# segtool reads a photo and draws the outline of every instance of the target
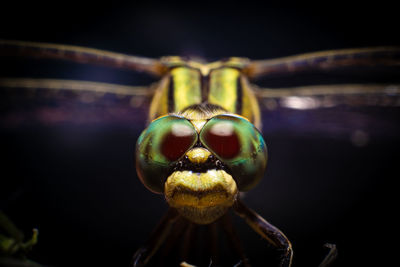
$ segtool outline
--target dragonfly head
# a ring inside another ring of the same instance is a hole
[[[139,138],[136,149],[136,164],[139,177],[147,188],[156,193],[164,193],[169,205],[176,208],[184,217],[194,222],[202,224],[211,223],[224,214],[228,208],[232,206],[239,191],[247,191],[256,185],[262,178],[266,167],[267,159],[267,148],[261,135],[255,127],[246,119],[240,116],[231,114],[219,114],[201,121],[176,115],[166,115],[155,120],[143,132]]]

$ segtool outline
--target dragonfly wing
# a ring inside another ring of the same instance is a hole
[[[350,67],[371,66],[400,66],[400,47],[377,47],[375,48],[343,49],[309,53],[299,55],[267,60],[255,60],[250,62],[245,69],[245,70],[250,78],[255,78],[286,74],[292,74],[318,70],[327,71],[352,66]]]
[[[61,123],[76,123],[119,124],[136,125],[139,121],[143,128],[145,123],[147,110],[147,106],[153,92],[150,88],[118,85],[106,83],[70,80],[44,79],[29,79],[18,78],[14,79],[0,79],[2,111],[1,116],[1,122],[8,126],[37,122],[46,124]]]
[[[257,93],[263,112],[263,130],[266,135],[285,132],[290,135],[297,135],[324,136],[328,138],[345,138],[357,145],[363,145],[372,136],[389,136],[396,137],[400,132],[397,120],[400,114],[400,86],[396,84],[389,84],[385,85],[379,84],[372,85],[356,84],[347,84],[343,85],[329,85],[294,87],[290,88],[258,89]]]
[[[0,56],[16,56],[41,58],[66,60],[81,63],[88,63],[123,69],[149,73],[156,76],[160,76],[164,73],[165,69],[158,59],[154,59],[134,56],[96,49],[77,46],[42,43],[29,42],[9,40],[0,40]]]

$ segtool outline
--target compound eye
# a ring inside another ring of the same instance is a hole
[[[214,124],[210,127],[205,130],[203,137],[205,142],[216,154],[222,158],[226,159],[230,159],[234,158],[239,154],[240,150],[240,143],[239,138],[236,132],[234,127],[230,121],[221,121]]]
[[[197,142],[197,133],[192,124],[187,119],[173,115],[169,115],[160,118],[152,122],[146,130],[141,135],[138,140],[137,146],[138,150],[138,155],[144,159],[149,163],[153,163],[167,165],[183,156],[186,151]]]
[[[162,193],[164,189],[164,183],[167,175],[170,169],[171,164],[176,161],[185,154],[185,152],[195,145],[198,139],[198,135],[193,125],[185,118],[173,115],[167,115],[153,121],[142,133],[137,141],[136,150],[136,165],[138,174],[140,179],[147,188],[156,193]]]
[[[172,125],[169,132],[165,134],[161,142],[161,147],[160,151],[169,161],[174,161],[178,159],[192,146],[194,138],[194,133],[193,128],[188,125],[177,123]]]
[[[240,191],[247,191],[256,185],[262,179],[267,162],[267,149],[264,141],[261,135],[255,127],[246,119],[237,115],[229,114],[220,114],[210,119],[203,127],[199,135],[200,142],[220,159],[223,164],[230,172],[234,178]]]

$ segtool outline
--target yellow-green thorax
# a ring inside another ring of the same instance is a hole
[[[149,122],[160,116],[172,113],[178,113],[192,105],[207,103],[219,106],[225,110],[225,113],[231,113],[240,115],[245,117],[259,129],[261,128],[260,113],[258,103],[245,74],[241,70],[246,64],[246,59],[237,58],[205,64],[195,61],[185,60],[179,57],[166,57],[163,60],[168,70],[158,85],[150,107]]]

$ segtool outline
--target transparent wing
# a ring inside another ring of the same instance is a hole
[[[13,88],[38,89],[42,89],[58,91],[68,90],[80,92],[90,92],[95,93],[99,95],[108,94],[114,94],[122,97],[129,96],[151,96],[153,92],[146,87],[132,86],[128,86],[106,83],[85,81],[69,80],[47,79],[40,79],[18,78],[14,79],[10,78],[11,79],[0,79],[0,86],[7,88]]]
[[[27,75],[35,77],[46,74],[51,77],[75,78],[86,80],[99,80],[98,82],[54,79],[1,78],[0,84],[2,97],[0,101],[2,106],[1,121],[7,125],[38,122],[45,123],[60,123],[64,122],[79,123],[123,123],[129,125],[137,121],[144,122],[139,125],[145,125],[147,110],[147,103],[153,92],[150,88],[118,85],[104,82],[119,76],[110,69],[101,69],[101,67],[85,67],[86,63],[151,74],[157,76],[161,76],[164,70],[159,60],[142,57],[131,56],[102,50],[66,45],[40,43],[4,40],[0,40],[0,54],[5,60],[1,63],[2,76],[15,76],[19,77]],[[72,65],[58,64],[53,62],[49,65],[42,61],[38,63],[32,60],[16,61],[14,57],[63,60],[81,64]],[[137,84],[138,78],[128,80],[122,78],[121,82]],[[120,83],[119,78],[113,81]]]
[[[379,94],[391,96],[391,95],[395,96],[400,93],[400,88],[398,84],[337,84],[333,85],[325,85],[303,86],[288,88],[260,88],[256,89],[256,94],[258,98],[280,98],[292,96],[318,96],[351,95],[368,95]]]
[[[334,50],[310,53],[268,60],[255,60],[250,62],[245,69],[250,78],[256,78],[266,76],[288,74],[292,74],[319,70],[328,71],[347,67],[368,66],[400,66],[400,47],[376,47],[374,48],[366,48],[350,49]]]
[[[136,125],[139,123],[143,128],[146,118],[143,114],[147,114],[147,105],[153,92],[152,88],[117,85],[108,83],[68,80],[46,79],[29,79],[17,78],[15,79],[0,79],[1,95],[1,102],[2,109],[0,120],[5,126],[18,126],[18,125],[37,122],[46,124],[61,123],[75,123],[117,124]]]
[[[338,105],[345,104],[355,106],[400,106],[400,84],[337,84],[335,85],[321,85],[303,86],[287,88],[264,88],[256,90],[256,95],[267,109],[274,109],[274,106],[279,105],[283,107],[302,110],[305,109],[312,109],[333,107]]]
[[[50,59],[58,59],[71,61],[81,63],[88,63],[123,69],[148,73],[157,76],[159,76],[163,74],[165,70],[159,60],[149,58],[133,56],[112,52],[96,49],[77,46],[42,43],[7,40],[0,40],[0,56],[16,56],[41,58]]]
[[[346,139],[356,145],[366,145],[371,139],[388,138],[397,138],[400,133],[400,128],[398,124],[398,119],[400,115],[400,84],[344,84],[342,85],[324,85],[283,88],[265,88],[256,90],[263,113],[263,130],[266,136],[285,133],[294,136],[305,136],[317,138],[335,138]]]

